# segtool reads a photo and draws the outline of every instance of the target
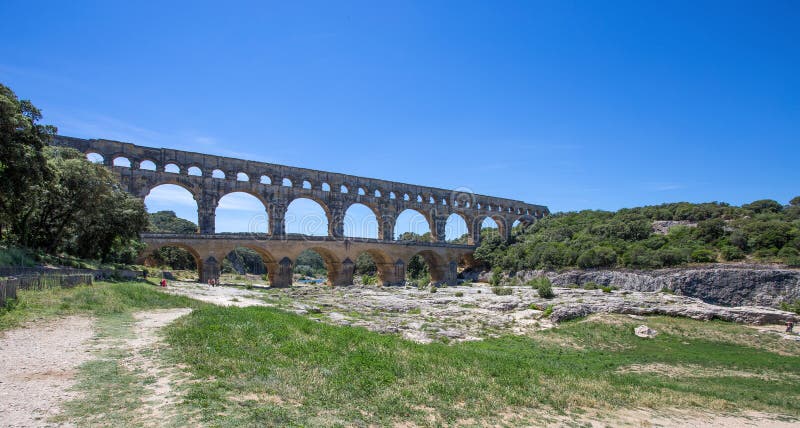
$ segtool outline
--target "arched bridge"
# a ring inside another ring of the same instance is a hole
[[[361,252],[368,252],[376,262],[383,284],[400,284],[405,280],[405,265],[415,254],[424,257],[430,268],[432,281],[454,283],[458,262],[469,258],[480,239],[481,226],[486,217],[494,220],[502,237],[509,239],[512,225],[517,221],[527,225],[550,213],[546,206],[525,203],[521,201],[475,194],[465,189],[450,190],[294,167],[163,148],[153,148],[115,141],[57,136],[52,144],[74,148],[88,155],[93,153],[101,156],[105,165],[115,172],[125,190],[144,199],[154,187],[165,184],[177,185],[189,191],[197,202],[199,230],[197,234],[143,234],[142,238],[148,245],[146,252],[165,246],[177,246],[187,249],[197,260],[202,282],[217,276],[222,259],[237,246],[256,250],[265,261],[272,286],[290,285],[293,260],[305,249],[314,249],[326,260],[331,285],[352,284],[354,258]],[[215,234],[215,212],[221,197],[233,192],[241,192],[256,196],[263,204],[270,223],[267,234]],[[292,201],[299,198],[313,199],[325,209],[329,228],[327,237],[296,236],[286,233],[285,220],[287,208]],[[378,240],[344,237],[344,213],[353,204],[363,204],[373,211],[378,222]],[[408,209],[419,212],[428,223],[434,243],[395,241],[393,234],[398,215]],[[467,227],[467,245],[458,245],[445,242],[445,225],[451,213],[463,217]],[[130,167],[114,166],[116,160],[125,158]],[[153,166],[149,169],[141,168],[146,163]]]

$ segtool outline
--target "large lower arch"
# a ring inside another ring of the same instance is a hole
[[[397,216],[394,227],[394,236],[396,240],[407,240],[430,241],[431,227],[431,223],[429,218],[424,212],[410,208],[404,210]]]
[[[311,236],[331,236],[332,234],[330,229],[332,224],[329,211],[326,205],[323,203],[307,197],[302,197],[293,199],[286,209],[285,218],[285,229],[287,233]]]
[[[263,200],[248,193],[242,192],[230,192],[221,197],[215,211],[215,232],[220,233],[240,233],[244,232],[249,233],[257,233],[266,234],[269,229],[269,221],[266,209]]]
[[[387,254],[380,250],[376,249],[368,249],[361,252],[354,261],[356,264],[356,274],[359,274],[358,267],[359,259],[363,253],[371,258],[375,265],[375,274],[377,275],[378,283],[383,286],[402,285],[405,279],[405,264],[402,260],[394,261]]]
[[[203,259],[196,249],[191,246],[177,242],[168,242],[163,244],[153,245],[148,245],[137,260],[137,263],[145,265],[152,254],[162,249],[162,248],[171,247],[179,248],[189,253],[194,260],[200,282],[204,280],[204,261]]]
[[[344,237],[357,237],[377,239],[380,235],[379,231],[380,227],[378,221],[379,212],[375,209],[360,203],[354,203],[346,209],[344,219]]]
[[[172,184],[161,184],[150,189],[144,198],[145,205],[148,213],[172,212],[174,216],[191,222],[195,225],[194,229],[197,230],[198,218],[198,205],[193,195],[190,190],[180,185]],[[186,233],[186,230],[169,229],[174,226],[165,223],[165,228],[154,232],[171,233]]]

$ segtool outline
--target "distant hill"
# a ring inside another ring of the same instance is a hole
[[[683,202],[624,209],[615,212],[590,210],[553,214],[527,227],[517,226],[512,231],[512,241],[506,244],[497,233],[486,234],[475,254],[476,259],[491,267],[509,271],[532,269],[595,268],[615,268],[652,269],[689,264],[746,260],[781,263],[800,268],[800,197],[795,197],[787,206],[772,200],[759,200],[739,207],[717,202],[695,204]]]
[[[195,233],[197,230],[197,225],[190,221],[177,217],[174,211],[161,211],[149,214],[149,225],[148,232],[165,233]]]

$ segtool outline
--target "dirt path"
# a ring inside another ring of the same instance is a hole
[[[138,375],[155,379],[153,383],[146,385],[147,395],[142,398],[143,406],[139,412],[142,416],[143,426],[160,426],[168,419],[174,415],[175,405],[178,401],[178,396],[174,388],[183,378],[179,370],[169,365],[165,364],[160,356],[166,346],[160,339],[158,332],[162,327],[191,312],[189,308],[170,309],[147,311],[135,313],[136,323],[133,327],[134,337],[125,341],[124,345],[130,353],[130,357],[124,359],[121,364]]]
[[[8,331],[0,335],[0,355],[3,367],[0,371],[0,425],[7,427],[56,426],[46,421],[61,411],[59,404],[67,400],[75,398],[78,394],[70,389],[75,384],[75,375],[80,365],[94,358],[90,339],[95,335],[92,320],[86,317],[74,316],[55,320],[51,320]],[[69,426],[67,423],[58,426]]]

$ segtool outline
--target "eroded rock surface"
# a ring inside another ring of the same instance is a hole
[[[800,299],[800,269],[781,268],[762,265],[728,264],[716,264],[707,266],[697,267],[651,270],[574,270],[563,272],[525,271],[516,273],[516,277],[523,282],[536,276],[547,275],[555,285],[566,286],[573,284],[582,285],[591,282],[604,286],[616,286],[623,290],[656,292],[665,289],[686,296],[695,297],[712,304],[734,306],[749,305],[777,307],[781,302],[789,302]],[[488,281],[490,274],[485,272],[476,276],[482,281]]]
[[[504,296],[494,294],[487,284],[474,284],[470,286],[444,287],[431,294],[428,288],[356,286],[330,288],[323,285],[311,285],[265,291],[267,304],[334,324],[360,326],[377,332],[397,333],[408,339],[424,343],[436,340],[453,341],[478,340],[503,334],[525,334],[552,327],[555,323],[596,313],[617,313],[639,315],[661,315],[682,316],[702,320],[716,319],[755,324],[780,324],[789,319],[798,319],[794,314],[766,307],[747,306],[727,307],[709,304],[699,299],[666,293],[616,290],[606,294],[602,291],[555,287],[556,298],[550,299],[540,298],[536,290],[528,286],[511,287],[512,294]]]

